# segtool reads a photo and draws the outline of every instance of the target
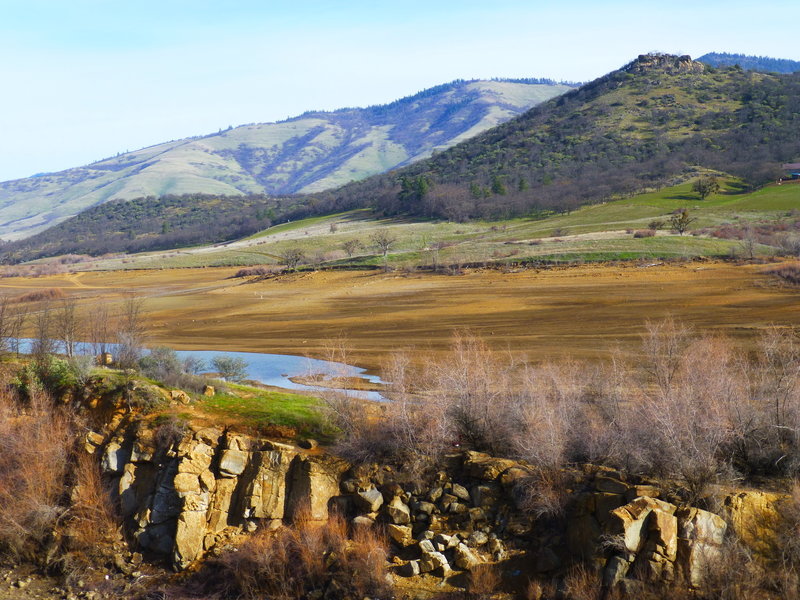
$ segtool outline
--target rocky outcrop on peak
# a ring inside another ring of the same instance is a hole
[[[705,64],[695,61],[693,61],[689,55],[682,55],[682,56],[663,54],[645,54],[640,56],[624,68],[625,71],[635,74],[647,73],[654,71],[660,71],[670,74],[693,73],[702,73],[705,69]]]

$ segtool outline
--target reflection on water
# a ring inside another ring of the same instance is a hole
[[[189,350],[179,350],[175,352],[181,360],[191,356],[202,360],[210,366],[213,358],[220,355],[244,359],[247,363],[247,378],[268,385],[288,389],[317,391],[330,389],[320,386],[308,386],[293,382],[288,378],[322,373],[325,377],[358,377],[374,383],[383,383],[378,376],[367,375],[364,369],[341,363],[291,355],[221,351]],[[350,395],[359,398],[380,401],[387,399],[379,393],[374,391],[344,390]],[[19,353],[29,353],[32,343],[32,339],[20,339],[19,344]],[[77,353],[90,354],[91,350],[88,344],[78,344]],[[112,344],[107,346],[112,355],[117,348]]]

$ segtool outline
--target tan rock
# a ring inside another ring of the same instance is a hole
[[[655,510],[672,516],[678,508],[673,505],[653,498],[641,497],[621,507],[611,511],[608,523],[608,531],[613,535],[621,535],[624,541],[625,548],[630,552],[637,553],[642,549],[647,538],[647,531],[644,526],[647,519],[651,512]]]
[[[462,543],[457,545],[454,550],[454,563],[459,569],[470,570],[482,562],[474,552],[468,547]]]
[[[674,561],[677,555],[678,539],[678,521],[675,516],[657,509],[650,512],[648,520],[648,537],[647,541],[648,547],[652,547],[657,553],[663,556],[670,561]]]
[[[206,516],[203,512],[183,512],[178,519],[174,542],[173,563],[177,569],[184,569],[202,556],[206,531]]]
[[[175,401],[177,401],[183,404],[189,404],[191,400],[190,396],[185,392],[181,390],[170,390],[170,398]]]
[[[388,524],[386,527],[387,534],[394,543],[401,547],[406,547],[412,545],[414,542],[412,535],[412,530],[410,526],[404,526],[392,524]]]
[[[787,497],[781,494],[757,491],[747,491],[729,495],[724,502],[724,514],[732,529],[740,540],[753,552],[758,556],[767,559],[777,558],[781,550],[778,535],[781,526],[780,503]]]
[[[678,512],[679,533],[677,562],[685,577],[693,587],[701,587],[710,566],[721,557],[721,545],[724,539],[727,525],[722,518],[715,514],[695,508],[689,508]]]
[[[602,528],[607,527],[611,518],[611,512],[625,504],[625,498],[622,494],[597,492],[598,493],[592,494],[596,517]]]
[[[208,385],[204,385],[202,392],[203,396],[205,396],[210,397],[215,395],[215,390],[214,386]]]
[[[261,519],[283,519],[286,501],[286,482],[294,452],[270,451],[256,451],[251,454],[253,470],[252,478],[243,485],[244,493],[240,510],[241,514]],[[252,470],[248,470],[248,476]]]
[[[466,474],[470,477],[487,481],[492,481],[496,479],[505,471],[519,464],[511,460],[492,457],[486,454],[472,451],[465,452],[463,467]]]
[[[180,494],[193,493],[200,493],[200,484],[199,475],[192,473],[179,473],[175,476],[173,484],[176,492]]]
[[[307,510],[311,520],[328,520],[328,504],[331,498],[339,494],[339,479],[348,466],[342,461],[330,456],[304,456],[296,455],[292,461],[287,478],[289,488],[286,506],[288,514],[286,516],[290,518],[302,511]]]
[[[232,450],[228,449],[222,451],[219,464],[220,474],[224,477],[235,477],[242,474],[247,466],[249,457],[249,453],[241,450]]]
[[[617,479],[605,476],[600,476],[595,479],[594,486],[597,491],[615,494],[625,494],[628,489],[628,485]]]

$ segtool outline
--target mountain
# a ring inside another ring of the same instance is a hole
[[[416,163],[329,191],[281,198],[205,199],[205,209],[196,214],[197,198],[189,197],[154,198],[100,205],[36,236],[7,245],[4,259],[14,261],[57,254],[132,251],[223,240],[254,232],[271,222],[370,207],[384,214],[462,221],[473,218],[497,218],[569,211],[583,204],[598,203],[684,182],[701,170],[712,169],[738,176],[743,187],[755,188],[782,175],[781,164],[800,161],[800,74],[768,74],[731,67],[714,69],[685,56],[643,55],[618,70],[542,104],[509,121]],[[268,216],[242,220],[243,214]]]
[[[792,73],[800,71],[800,61],[767,57],[738,54],[712,52],[699,57],[698,61],[713,67],[739,66],[746,70],[781,73]]]
[[[0,238],[15,239],[32,235],[87,208],[110,200],[174,194],[201,193],[225,195],[310,193],[334,187],[425,158],[524,112],[529,108],[575,87],[546,80],[527,79],[523,80],[457,81],[441,85],[386,105],[344,109],[331,112],[310,112],[284,122],[245,125],[205,136],[173,141],[113,157],[82,167],[0,183]]]
[[[800,74],[767,74],[732,67],[713,69],[686,56],[643,55],[618,70],[534,108],[523,115],[427,159],[388,174],[379,175],[318,196],[317,205],[335,211],[369,204],[389,215],[401,213],[458,220],[522,215],[546,211],[565,211],[575,207],[671,185],[686,179],[699,168],[714,169],[740,177],[753,188],[780,176],[782,163],[800,161]]]

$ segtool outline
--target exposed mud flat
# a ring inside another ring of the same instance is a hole
[[[687,262],[659,264],[592,265],[506,272],[495,270],[471,270],[459,275],[341,271],[291,274],[257,281],[228,279],[237,269],[221,268],[64,274],[37,278],[11,278],[0,280],[0,292],[15,296],[37,289],[61,288],[65,294],[77,296],[87,312],[101,302],[117,304],[131,291],[145,298],[151,326],[151,342],[183,349],[233,350],[307,355],[327,359],[332,340],[344,337],[351,353],[346,361],[376,370],[390,353],[405,349],[414,351],[413,359],[423,361],[425,353],[447,349],[454,331],[466,328],[483,337],[493,346],[533,360],[567,356],[586,358],[606,355],[614,346],[631,353],[636,350],[647,321],[673,316],[701,332],[716,332],[746,342],[769,325],[790,326],[800,325],[800,291],[780,285],[764,265],[738,265],[720,262]]]

